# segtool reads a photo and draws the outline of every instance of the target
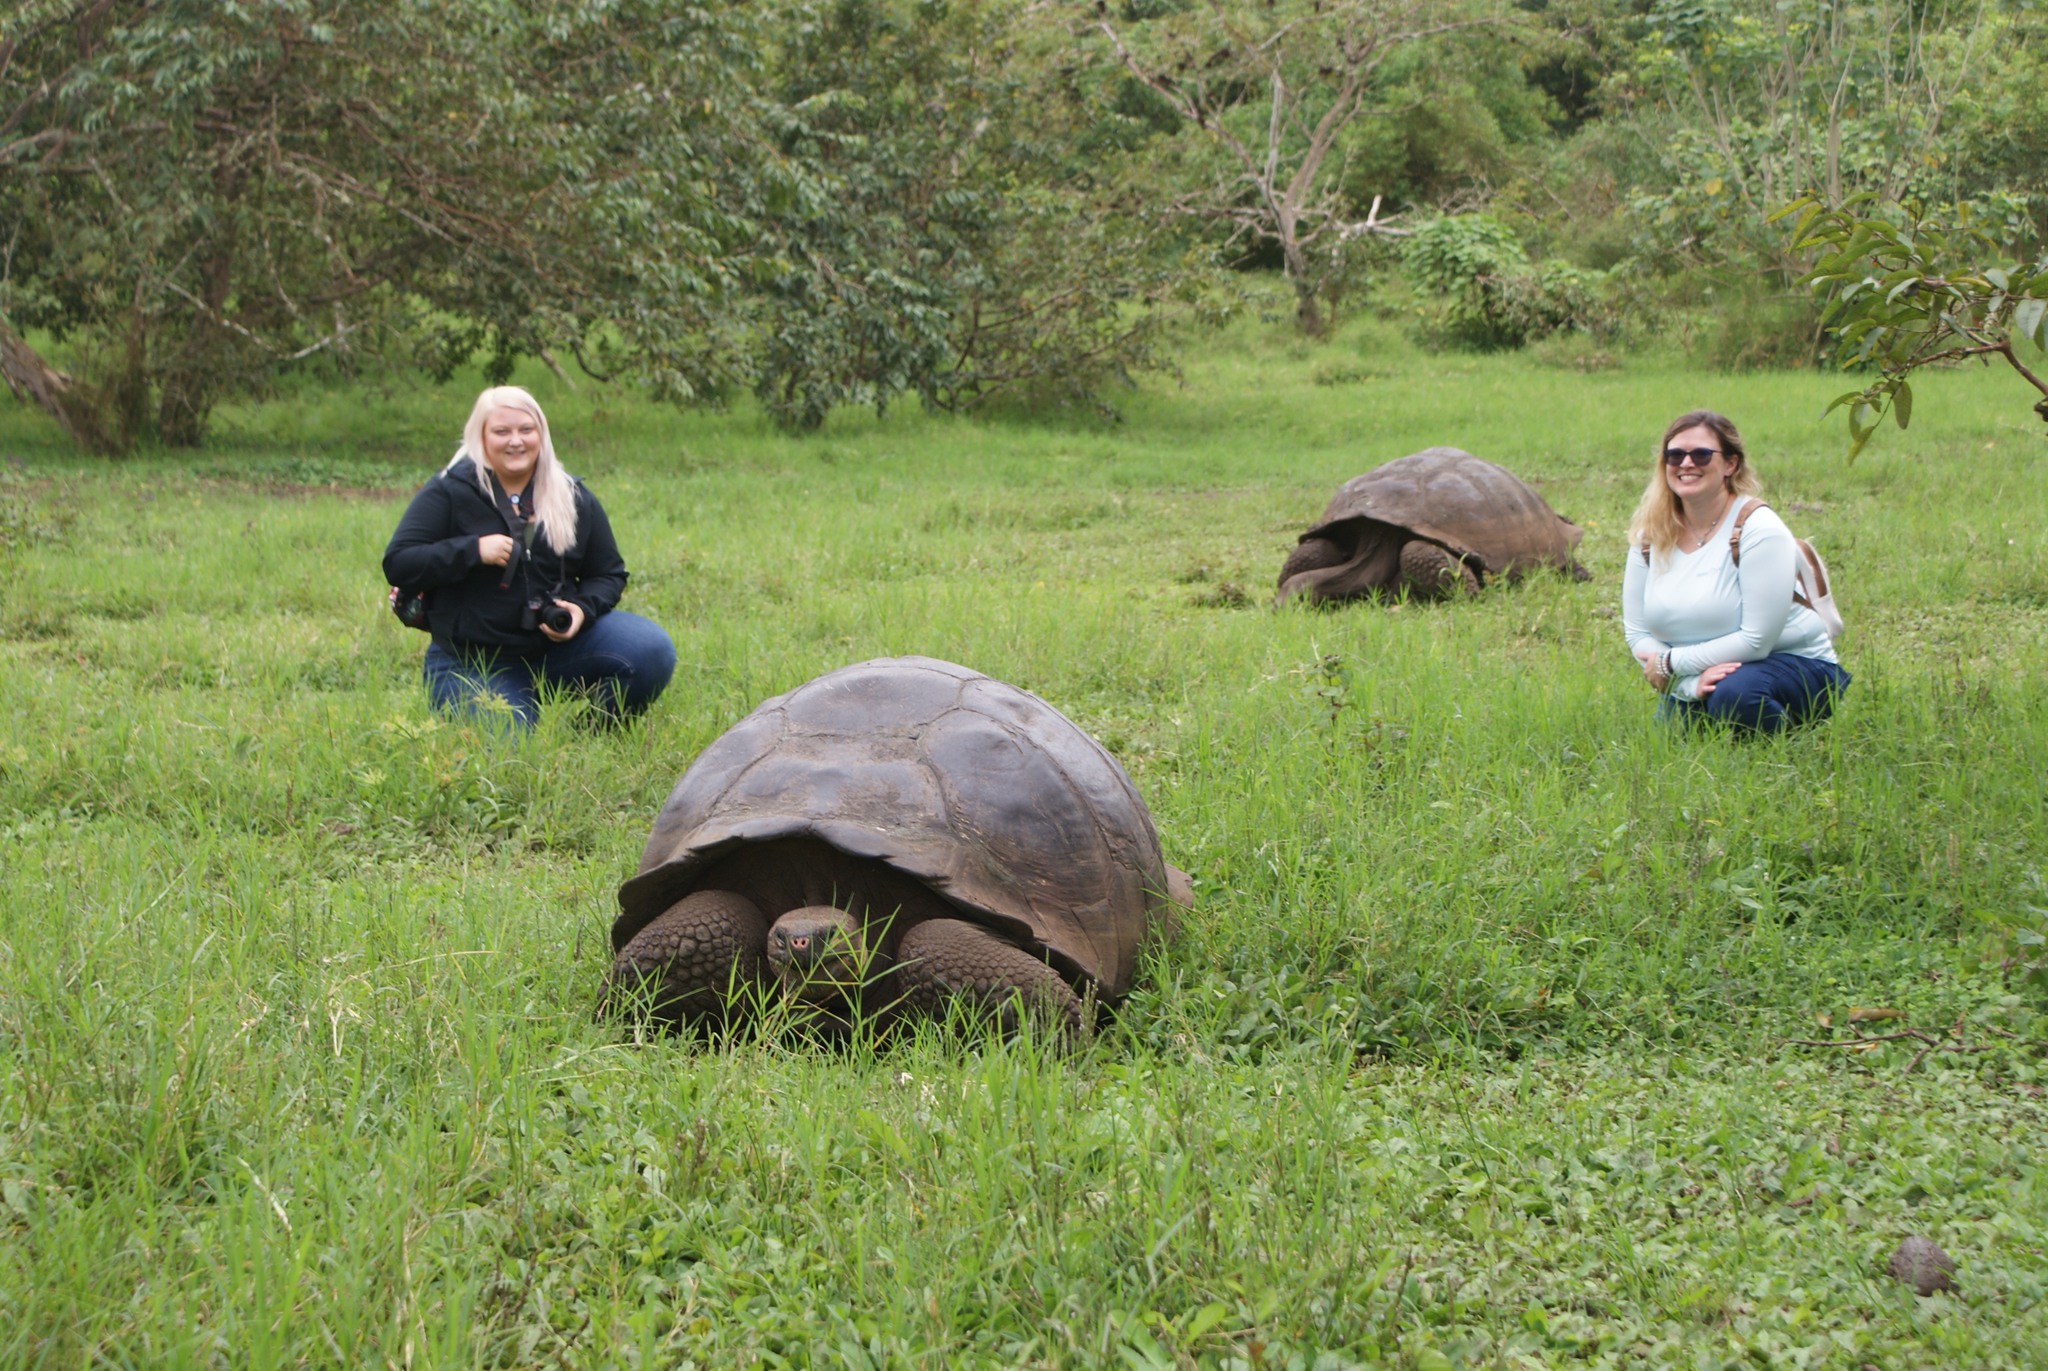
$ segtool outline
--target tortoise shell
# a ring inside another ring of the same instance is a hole
[[[1298,573],[1284,568],[1279,591],[1284,598],[1300,592],[1331,599],[1391,584],[1397,571],[1400,545],[1416,537],[1435,543],[1482,572],[1482,579],[1515,578],[1538,566],[1576,572],[1573,554],[1584,532],[1554,512],[1537,492],[1505,468],[1453,447],[1435,447],[1388,462],[1342,484],[1317,521],[1298,541],[1304,545],[1319,538],[1335,544],[1339,563]]]
[[[621,886],[612,940],[615,951],[683,895],[714,863],[743,844],[807,837],[910,875],[968,918],[1046,958],[1071,981],[1090,981],[1112,1001],[1128,991],[1140,943],[1154,920],[1169,920],[1167,871],[1150,813],[1119,763],[1071,721],[1034,695],[961,666],[927,657],[872,660],[831,672],[760,705],[696,757],[657,816],[635,876]]]

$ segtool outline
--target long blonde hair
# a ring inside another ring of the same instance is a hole
[[[445,469],[451,469],[465,459],[473,461],[478,481],[487,499],[496,502],[491,469],[484,449],[483,430],[487,416],[498,407],[513,407],[533,415],[541,434],[540,450],[528,488],[534,518],[539,521],[541,535],[556,555],[565,555],[574,544],[578,533],[574,483],[557,459],[547,420],[537,400],[526,389],[512,385],[487,388],[477,398],[463,431],[463,440]]]
[[[1676,435],[1693,427],[1706,427],[1715,433],[1724,455],[1736,464],[1724,481],[1724,488],[1738,499],[1756,494],[1763,488],[1750,464],[1738,430],[1730,419],[1714,411],[1694,410],[1675,418],[1667,427],[1657,447],[1650,478],[1631,520],[1627,537],[1632,555],[1647,543],[1655,557],[1667,557],[1677,545],[1681,533],[1685,531],[1682,503],[1665,479],[1664,450]]]

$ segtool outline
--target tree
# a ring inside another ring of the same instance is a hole
[[[1798,214],[1791,238],[1792,251],[1821,254],[1805,280],[1828,298],[1824,327],[1837,339],[1838,357],[1845,368],[1876,367],[1877,380],[1836,398],[1828,409],[1848,408],[1851,459],[1861,451],[1889,412],[1902,430],[1910,423],[1913,397],[1911,377],[1923,369],[1975,358],[1999,357],[2041,395],[2034,412],[2048,422],[2048,383],[2019,357],[2017,343],[2048,349],[2048,251],[2013,260],[2003,246],[2026,223],[2021,205],[2011,204],[2002,223],[1989,224],[1968,206],[1931,216],[1915,205],[1887,203],[1867,193],[1833,207],[1812,196],[1802,197],[1772,216],[1775,220]]]
[[[1791,288],[1810,263],[1767,225],[1772,210],[1807,189],[1831,204],[1865,191],[1887,198],[1957,199],[1969,193],[1940,147],[1948,108],[1981,72],[2002,28],[1981,0],[1938,4],[1923,0],[1653,0],[1643,21],[1643,40],[1604,89],[1611,106],[1637,113],[1640,128],[1657,142],[1664,182],[1641,193],[1634,206],[1656,258],[1763,273],[1780,290]]]
[[[777,419],[797,427],[814,427],[837,403],[885,404],[906,393],[935,408],[958,409],[1022,388],[1098,405],[1102,379],[1158,364],[1155,345],[1180,264],[1162,260],[1158,223],[1119,197],[1114,152],[1078,160],[1075,151],[1101,116],[1094,90],[1061,79],[1044,35],[1011,0],[963,0],[947,5],[896,0],[794,0],[778,10],[772,136],[779,158],[802,171],[795,195],[755,211],[788,268],[763,282],[753,309],[760,333],[756,392]]]
[[[0,373],[88,447],[122,448],[149,431],[171,445],[196,443],[217,400],[312,359],[350,366],[427,347],[441,367],[488,341],[502,371],[518,353],[582,355],[592,345],[673,396],[714,392],[744,377],[723,341],[725,296],[753,270],[752,232],[722,206],[716,187],[744,155],[753,44],[745,7],[601,0],[538,9],[511,1],[327,0],[43,0],[0,22]],[[82,375],[67,377],[29,347],[24,330],[41,328],[70,344]]]
[[[883,403],[903,392],[949,407],[1028,385],[1088,396],[1100,377],[1148,365],[1172,274],[1157,263],[1155,222],[1121,207],[1072,162],[1072,141],[1094,115],[1085,93],[1041,85],[1047,69],[1013,0],[785,0],[747,7],[673,0],[478,0],[455,6],[436,0],[46,0],[0,23],[0,374],[88,447],[197,442],[216,402],[294,368],[417,365],[442,376],[481,349],[494,379],[524,354],[647,383],[658,397],[714,399],[753,385],[780,421],[813,426],[836,403]],[[31,329],[55,335],[79,376],[65,375],[29,345]]]
[[[1254,6],[1204,0],[1185,5],[1125,5],[1119,18],[1103,0],[1095,0],[1083,27],[1107,40],[1124,68],[1223,153],[1224,169],[1210,185],[1185,193],[1168,207],[1171,214],[1226,223],[1242,238],[1276,244],[1296,296],[1298,325],[1310,335],[1323,333],[1322,286],[1343,243],[1361,236],[1393,232],[1379,214],[1379,199],[1359,218],[1341,196],[1343,136],[1354,122],[1373,113],[1382,65],[1394,53],[1437,36],[1491,21],[1493,5],[1430,3],[1425,0],[1278,0]]]

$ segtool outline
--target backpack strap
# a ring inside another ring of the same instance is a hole
[[[1749,498],[1738,511],[1729,540],[1731,563],[1739,568],[1740,557],[1739,542],[1744,525],[1751,515],[1759,509],[1768,508],[1767,503],[1755,498]],[[1799,556],[1802,570],[1808,575],[1817,578],[1819,574],[1813,563],[1809,546],[1795,537],[1795,546]],[[1795,577],[1794,602],[1811,610],[1814,606],[1799,579]],[[1823,584],[1819,592],[1824,595],[1828,592]]]
[[[1824,599],[1831,595],[1824,567],[1812,545],[1805,540],[1799,538],[1798,544],[1817,594]]]
[[[1731,563],[1739,568],[1740,554],[1739,545],[1744,526],[1751,515],[1759,509],[1769,507],[1762,501],[1753,497],[1746,500],[1738,510],[1729,539]]]

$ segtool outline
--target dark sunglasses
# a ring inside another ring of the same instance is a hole
[[[1713,459],[1721,454],[1720,450],[1707,448],[1666,448],[1663,453],[1664,462],[1671,467],[1680,467],[1689,458],[1695,467],[1703,469],[1710,464]]]

